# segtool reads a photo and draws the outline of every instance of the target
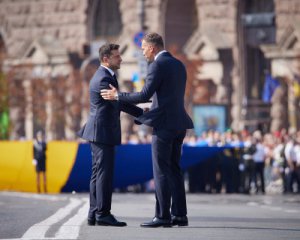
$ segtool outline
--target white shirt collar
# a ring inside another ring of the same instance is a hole
[[[160,55],[165,52],[168,52],[165,50],[163,50],[161,51],[155,55],[154,60],[158,60],[157,59],[159,56]]]
[[[112,76],[116,75],[115,74],[114,71],[107,67],[103,65],[100,65],[104,68],[107,69]]]

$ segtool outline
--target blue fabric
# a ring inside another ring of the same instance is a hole
[[[114,183],[114,188],[122,188],[131,185],[145,182],[153,178],[151,155],[151,144],[140,144],[138,145],[121,145],[116,147]],[[79,144],[76,160],[68,180],[64,187],[62,188],[61,192],[69,192],[73,191],[80,192],[89,191],[89,184],[91,173],[91,152],[89,144]],[[184,145],[182,153],[181,165],[184,170],[202,161],[206,161],[216,155],[228,147],[193,147]]]
[[[263,101],[266,103],[270,103],[272,96],[275,90],[280,84],[278,80],[274,78],[269,74],[267,74],[265,78],[265,80],[263,92]]]

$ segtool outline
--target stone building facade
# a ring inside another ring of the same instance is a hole
[[[122,89],[132,90],[132,78],[134,74],[144,75],[145,67],[139,50],[134,41],[134,36],[141,31],[156,31],[164,37],[167,50],[186,59],[186,64],[195,66],[195,71],[188,71],[193,97],[189,98],[193,105],[204,104],[221,105],[227,108],[227,125],[236,130],[247,128],[251,130],[264,126],[271,126],[271,130],[277,130],[283,127],[290,128],[299,128],[300,121],[299,110],[299,98],[294,94],[293,85],[296,76],[300,75],[299,56],[300,2],[296,0],[184,0],[7,0],[0,0],[0,29],[1,51],[6,54],[2,63],[2,70],[14,84],[10,83],[10,103],[11,139],[23,136],[30,139],[38,128],[44,128],[49,139],[76,139],[75,133],[79,126],[86,120],[88,112],[88,82],[97,65],[97,50],[101,44],[107,41],[113,41],[120,44],[123,61],[122,66],[118,73]],[[273,77],[281,78],[281,87],[276,89],[271,103],[266,104],[261,101],[265,70],[269,70]],[[40,98],[32,93],[36,89],[44,89],[44,103],[39,107],[43,109],[44,114],[35,113],[36,102]],[[130,118],[124,115],[123,128],[127,133],[131,127]],[[20,88],[22,93],[16,96],[12,94],[16,88]]]

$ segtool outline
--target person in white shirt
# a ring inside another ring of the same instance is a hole
[[[300,192],[300,182],[299,175],[297,172],[297,171],[299,167],[297,167],[297,152],[296,154],[298,148],[297,145],[298,145],[295,139],[291,138],[286,145],[285,150],[284,152],[287,163],[287,166],[285,170],[286,175],[287,179],[287,191],[290,192],[294,192],[293,185],[296,180],[297,184],[298,192]]]
[[[265,148],[263,144],[261,139],[256,139],[256,150],[253,155],[253,159],[255,167],[254,174],[254,180],[256,188],[256,192],[260,191],[259,190],[258,181],[258,177],[257,179],[258,175],[260,179],[260,189],[262,193],[265,193],[265,186],[264,175],[265,157],[266,157]]]

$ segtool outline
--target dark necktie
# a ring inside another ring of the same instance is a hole
[[[115,73],[113,76],[113,80],[114,78],[116,85],[117,90],[118,88],[118,83],[117,78]]]

